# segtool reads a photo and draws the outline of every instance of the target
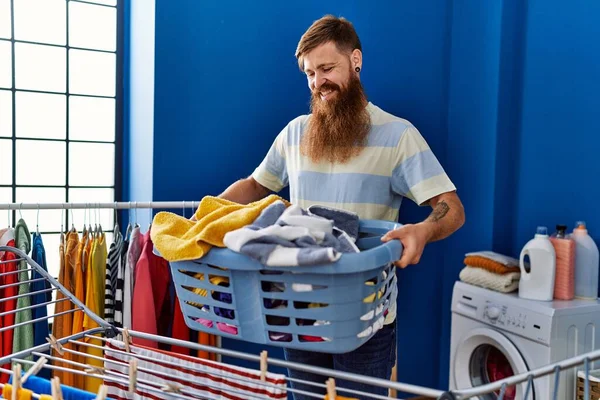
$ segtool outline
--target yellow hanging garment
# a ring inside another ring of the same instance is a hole
[[[107,249],[105,235],[101,234],[98,238],[94,238],[92,245],[88,263],[89,267],[86,271],[86,305],[90,310],[101,318],[104,316],[104,301],[105,287],[106,267]],[[93,393],[97,393],[102,380],[96,378],[85,376],[85,390]],[[83,320],[84,329],[89,329],[97,327],[99,325],[86,314]],[[86,352],[89,356],[103,357],[103,350],[92,347],[87,347]],[[103,361],[92,357],[86,357],[86,364],[98,367],[103,367]],[[87,338],[86,342],[93,345],[102,346],[103,342],[97,339],[93,339]]]

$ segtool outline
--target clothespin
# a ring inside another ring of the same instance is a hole
[[[11,400],[17,400],[19,391],[20,391],[21,387],[21,366],[18,362],[13,365],[13,378],[12,387]]]
[[[108,391],[108,387],[105,385],[100,385],[98,392],[98,393],[95,400],[106,400]]]
[[[53,349],[59,354],[62,356],[64,355],[63,347],[61,343],[57,341],[57,339],[51,334],[49,334],[49,335],[46,339],[50,344]]]
[[[181,388],[179,385],[172,383],[167,383],[160,389],[163,391],[169,393],[181,393]]]
[[[85,372],[91,374],[103,375],[105,373],[105,369],[103,367],[91,366],[90,367],[85,369]]]
[[[55,400],[63,400],[62,390],[61,389],[60,384],[60,380],[58,377],[54,377],[51,381],[51,385],[52,399]]]
[[[47,360],[44,356],[38,359],[38,360],[27,372],[22,378],[21,383],[24,384],[30,376],[35,375],[38,373],[47,362]]]
[[[326,383],[327,387],[327,390],[328,400],[335,400],[337,396],[336,394],[335,381],[333,378],[329,378]]]
[[[266,350],[263,350],[260,354],[260,379],[262,382],[266,382],[267,366],[267,354],[268,354]]]
[[[122,334],[123,332],[123,340],[125,347],[125,351],[128,353],[130,353],[130,344],[132,343],[128,328],[124,328]]]
[[[131,359],[129,362],[129,393],[133,395],[135,392],[135,390],[137,382],[137,359]]]

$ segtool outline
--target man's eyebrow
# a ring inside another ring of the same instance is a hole
[[[338,63],[336,62],[328,62],[326,63],[322,63],[318,65],[316,69],[320,69],[327,66],[335,65]],[[305,72],[312,70],[310,69],[305,69]]]

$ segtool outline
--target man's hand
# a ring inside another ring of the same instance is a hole
[[[401,259],[394,263],[397,267],[404,268],[409,265],[418,263],[419,262],[425,246],[427,243],[443,239],[449,236],[463,225],[465,221],[465,215],[463,205],[455,192],[447,192],[434,197],[428,201],[433,209],[427,220],[414,225],[408,224],[396,230],[391,231],[382,237],[382,241],[386,242],[393,239],[397,239],[401,241],[403,246],[403,253]]]
[[[430,226],[428,226],[424,223],[417,224],[407,224],[398,229],[390,231],[383,236],[381,240],[385,242],[395,239],[401,240],[403,247],[402,257],[393,264],[400,268],[404,268],[409,265],[416,264],[420,261],[425,246],[429,241],[433,232]]]

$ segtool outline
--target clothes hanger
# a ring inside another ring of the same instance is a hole
[[[60,244],[64,245],[65,236],[64,231],[64,215],[65,205],[63,202],[63,207],[61,210],[61,222],[60,229]]]
[[[114,207],[113,234],[115,238],[118,234],[119,236],[121,235],[120,228],[118,222],[117,202],[115,202]]]
[[[72,226],[70,232],[77,234],[77,230],[74,224],[74,215],[73,208],[70,209],[71,213],[71,218]]]
[[[140,227],[140,225],[138,223],[137,214],[138,206],[138,202],[135,202],[135,219],[134,224],[135,222],[135,227]]]
[[[131,218],[132,214],[132,210],[131,201],[129,201],[128,216],[128,225],[126,229],[125,236],[125,240],[129,240],[130,235],[132,230]]]
[[[37,204],[38,208],[37,209],[36,228],[36,235],[38,236],[40,235],[39,228],[39,220],[40,206],[38,202]]]

